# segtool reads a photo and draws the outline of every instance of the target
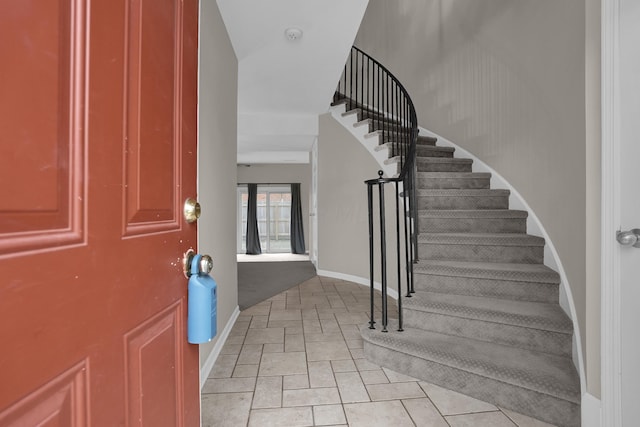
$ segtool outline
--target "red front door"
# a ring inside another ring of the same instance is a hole
[[[181,259],[186,249],[196,246],[196,225],[184,222],[182,209],[185,198],[196,196],[196,145],[198,0],[0,0],[0,293],[0,426],[199,426],[199,372],[198,347],[186,343],[186,280],[182,274]]]

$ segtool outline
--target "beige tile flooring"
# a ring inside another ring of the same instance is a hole
[[[202,425],[206,427],[277,427],[317,426],[388,427],[414,426],[437,427],[550,427],[542,422],[380,367],[364,359],[359,327],[368,321],[369,289],[358,284],[324,277],[316,277],[241,312],[202,391]]]

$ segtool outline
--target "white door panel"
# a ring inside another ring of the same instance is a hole
[[[620,226],[623,231],[640,227],[640,40],[640,3],[636,0],[621,0],[620,5],[620,153]],[[640,345],[640,248],[626,246],[620,248],[621,360],[622,426],[637,426],[640,419]]]

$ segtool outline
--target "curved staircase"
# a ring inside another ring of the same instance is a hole
[[[580,427],[580,380],[572,360],[572,321],[558,304],[560,278],[557,272],[543,265],[544,239],[526,234],[527,211],[509,210],[509,190],[490,189],[490,173],[473,173],[473,160],[454,157],[454,148],[439,147],[435,138],[420,136],[416,145],[416,180],[419,235],[417,239],[419,259],[413,266],[414,294],[402,300],[404,323],[402,333],[390,320],[389,333],[363,326],[361,330],[366,358],[379,365],[559,426]],[[348,109],[349,102],[335,102],[333,109],[341,108],[339,116],[355,118],[354,127],[368,126],[364,139],[377,138],[378,147],[383,149],[392,145],[392,135],[375,128],[366,113],[359,108]],[[391,158],[384,163],[393,164],[395,159]]]

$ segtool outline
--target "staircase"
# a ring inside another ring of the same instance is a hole
[[[414,292],[410,298],[402,298],[404,331],[398,332],[397,320],[390,320],[388,333],[362,326],[365,357],[379,365],[559,426],[580,427],[580,381],[572,360],[572,322],[558,304],[560,278],[557,272],[543,265],[544,239],[526,234],[527,211],[509,210],[509,190],[490,189],[490,173],[473,173],[472,160],[454,157],[454,148],[439,147],[435,138],[419,137],[416,144],[416,181],[418,228],[417,244],[419,259],[413,266]],[[355,127],[367,126],[365,139],[376,138],[380,148],[392,145],[395,136],[373,125],[366,112],[346,102],[341,116],[356,117]],[[386,164],[395,164],[391,157]],[[387,129],[397,125],[389,122]]]

